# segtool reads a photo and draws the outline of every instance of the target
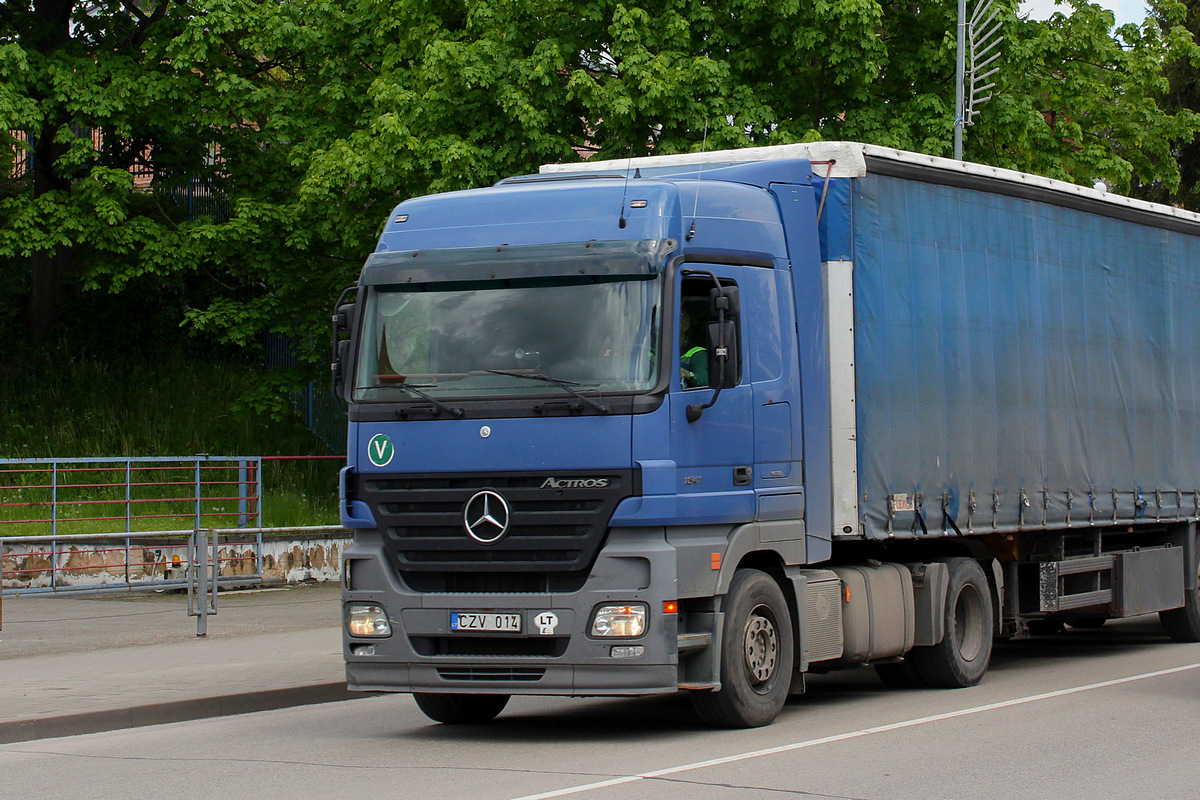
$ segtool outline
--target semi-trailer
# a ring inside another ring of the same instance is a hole
[[[994,640],[1157,612],[1169,637],[1200,641],[1196,522],[1200,515],[1200,324],[1200,215],[1035,176],[857,143],[831,142],[548,166],[485,188],[408,199],[395,207],[362,271],[334,311],[334,384],[348,411],[348,464],[341,474],[341,514],[355,541],[344,553],[344,657],[351,690],[411,692],[426,715],[445,723],[482,723],[498,715],[511,695],[629,696],[688,691],[702,718],[721,726],[769,724],[811,673],[871,665],[888,684],[969,687],[984,677]]]

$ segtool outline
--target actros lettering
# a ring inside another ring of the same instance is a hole
[[[562,480],[550,477],[544,481],[540,488],[565,489],[588,488],[606,488],[609,483],[609,479],[605,478],[585,479],[566,479]]]

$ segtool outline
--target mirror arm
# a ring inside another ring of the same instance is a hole
[[[689,423],[693,423],[699,420],[706,409],[712,406],[717,402],[724,384],[728,351],[728,344],[725,338],[725,311],[723,307],[718,309],[719,340],[717,358],[719,363],[718,380],[712,397],[706,404],[689,404],[686,409],[686,418]],[[718,280],[713,276],[718,288],[721,288]]]

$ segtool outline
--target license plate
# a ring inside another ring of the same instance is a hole
[[[450,626],[453,631],[521,632],[521,615],[514,613],[460,612],[452,612],[450,616]]]

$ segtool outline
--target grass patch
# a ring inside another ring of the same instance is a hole
[[[329,456],[326,447],[306,429],[297,414],[280,419],[238,408],[237,400],[263,383],[262,369],[245,359],[175,347],[136,356],[107,356],[63,346],[32,356],[13,357],[0,364],[0,459],[179,457],[203,453],[215,456]],[[264,526],[337,524],[337,471],[343,463],[336,459],[317,461],[265,461],[262,469]],[[60,533],[124,531],[124,466],[83,473],[59,483]],[[0,535],[49,533],[49,491],[47,474],[12,473],[0,476]],[[139,518],[130,526],[135,530],[190,529],[194,523],[194,502],[153,502],[148,489],[133,489]],[[207,487],[202,505],[205,527],[235,527],[238,513],[236,472],[215,478],[235,485]],[[172,497],[191,497],[191,476],[163,472],[163,480],[187,485],[158,488]],[[119,520],[81,520],[81,518],[118,515]],[[133,482],[157,482],[138,473]],[[14,520],[46,520],[15,524]]]

